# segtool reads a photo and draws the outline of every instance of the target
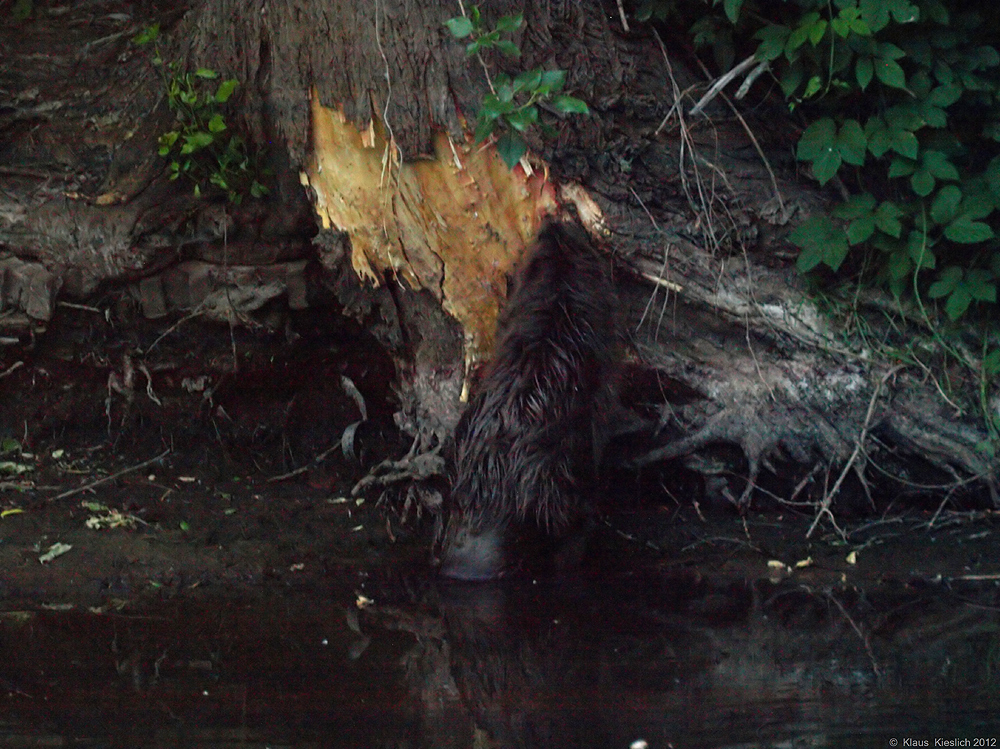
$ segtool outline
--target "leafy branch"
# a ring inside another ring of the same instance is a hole
[[[258,198],[268,193],[268,188],[255,178],[257,174],[265,174],[266,170],[259,168],[257,155],[249,152],[245,140],[237,134],[231,133],[222,109],[231,98],[240,83],[235,79],[220,80],[218,72],[207,68],[198,68],[193,73],[185,71],[176,61],[165,62],[156,43],[159,35],[159,25],[153,25],[136,35],[132,40],[138,47],[153,42],[155,51],[152,63],[160,69],[169,108],[175,113],[175,128],[158,136],[159,154],[169,159],[170,180],[175,180],[183,175],[194,183],[194,195],[199,198],[208,184],[226,193],[231,203],[239,204],[246,193]]]
[[[471,6],[468,13],[462,7],[463,15],[449,19],[444,24],[455,39],[468,39],[466,54],[477,58],[485,73],[490,92],[484,96],[479,108],[475,130],[475,142],[480,143],[496,133],[500,133],[496,143],[497,151],[508,167],[513,168],[520,160],[528,148],[523,135],[536,125],[546,134],[551,134],[551,129],[539,120],[539,105],[546,104],[560,114],[587,114],[589,110],[585,101],[560,93],[566,81],[566,72],[562,70],[546,70],[539,68],[523,72],[514,77],[501,73],[491,76],[483,55],[487,51],[495,49],[512,58],[519,58],[521,53],[517,44],[504,36],[513,33],[523,25],[523,14],[507,15],[500,18],[493,30],[486,27],[477,6]]]

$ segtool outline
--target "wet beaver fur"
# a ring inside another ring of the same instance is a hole
[[[495,353],[456,431],[456,473],[453,484],[451,516],[443,540],[441,574],[471,581],[501,576],[510,563],[511,525],[547,539],[562,539],[592,515],[589,494],[606,440],[609,416],[615,405],[614,380],[617,366],[614,295],[608,275],[608,261],[596,251],[582,227],[552,221],[543,227],[524,260],[499,323]]]

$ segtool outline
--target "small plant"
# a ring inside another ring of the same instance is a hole
[[[175,114],[175,128],[159,136],[159,154],[169,159],[170,180],[184,176],[194,183],[194,195],[199,198],[208,184],[225,192],[232,203],[239,204],[246,193],[257,199],[269,191],[255,176],[266,172],[259,167],[257,155],[250,153],[243,138],[230,132],[222,109],[239,86],[237,79],[227,79],[215,84],[221,77],[216,71],[200,67],[192,73],[183,70],[177,62],[164,62],[157,46],[152,63],[160,68],[166,90],[168,105]],[[156,41],[159,34],[159,25],[152,25],[132,39],[138,47]]]
[[[479,144],[498,131],[502,131],[496,143],[498,152],[508,167],[513,168],[525,153],[527,146],[522,134],[537,124],[547,135],[552,130],[539,120],[538,105],[544,102],[562,114],[587,114],[589,110],[585,102],[574,97],[558,93],[566,82],[566,72],[562,70],[546,70],[538,68],[520,73],[514,78],[502,73],[491,76],[481,53],[495,49],[510,57],[520,57],[520,50],[514,42],[502,37],[517,30],[523,23],[523,13],[500,17],[494,29],[488,30],[484,25],[478,6],[472,6],[468,14],[450,19],[444,24],[455,39],[469,39],[466,49],[467,55],[476,57],[484,69],[490,89],[481,102],[475,130],[475,141]]]

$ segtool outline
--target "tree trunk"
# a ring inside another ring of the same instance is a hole
[[[235,321],[279,297],[300,308],[311,299],[307,261],[321,261],[320,285],[334,289],[347,312],[365,320],[396,360],[402,401],[398,423],[416,437],[412,456],[435,454],[456,425],[472,365],[488,355],[508,272],[546,213],[568,203],[615,251],[632,374],[622,395],[627,405],[658,424],[657,436],[631,457],[637,466],[679,460],[709,476],[704,459],[726,443],[742,448],[741,480],[705,479],[725,496],[749,500],[761,469],[789,459],[816,488],[811,499],[827,502],[845,486],[939,484],[933,491],[996,496],[997,462],[979,447],[989,438],[979,406],[996,418],[996,385],[967,378],[949,398],[938,397],[933,367],[901,365],[873,353],[863,337],[824,316],[795,273],[784,237],[788,226],[824,203],[796,181],[787,147],[791,125],[762,93],[755,118],[744,118],[718,97],[698,116],[687,118],[706,75],[686,69],[683,46],[594,5],[534,2],[525,7],[520,60],[484,58],[492,73],[543,67],[568,71],[566,91],[588,102],[592,115],[568,119],[542,112],[559,133],[545,142],[528,136],[532,152],[513,171],[467,134],[487,85],[482,69],[442,27],[461,8],[425,0],[250,2],[246,0],[202,0],[179,12],[149,4],[116,15],[77,9],[0,31],[2,87],[15,95],[0,117],[7,144],[1,153],[0,238],[5,330],[43,329],[59,295],[83,301],[103,282],[129,287],[149,318],[191,311]],[[242,82],[236,96],[239,130],[273,170],[268,197],[234,206],[195,197],[181,182],[168,181],[156,139],[173,126],[153,48],[131,45],[130,37],[156,20],[164,26],[158,54],[185,70],[210,68]],[[480,6],[488,23],[523,6],[497,0]],[[885,326],[883,348],[910,333]],[[912,325],[903,312],[894,324]]]

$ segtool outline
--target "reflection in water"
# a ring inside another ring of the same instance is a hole
[[[352,588],[292,593],[255,601],[169,601],[139,613],[9,612],[0,615],[0,746],[72,745],[113,746],[535,747],[627,747],[641,739],[650,747],[889,746],[887,739],[1000,738],[1000,644],[996,587],[960,589],[889,584],[861,592],[849,589],[818,592],[787,580],[779,584],[652,573],[469,585],[418,578],[368,581],[362,589],[376,603],[359,610]]]

